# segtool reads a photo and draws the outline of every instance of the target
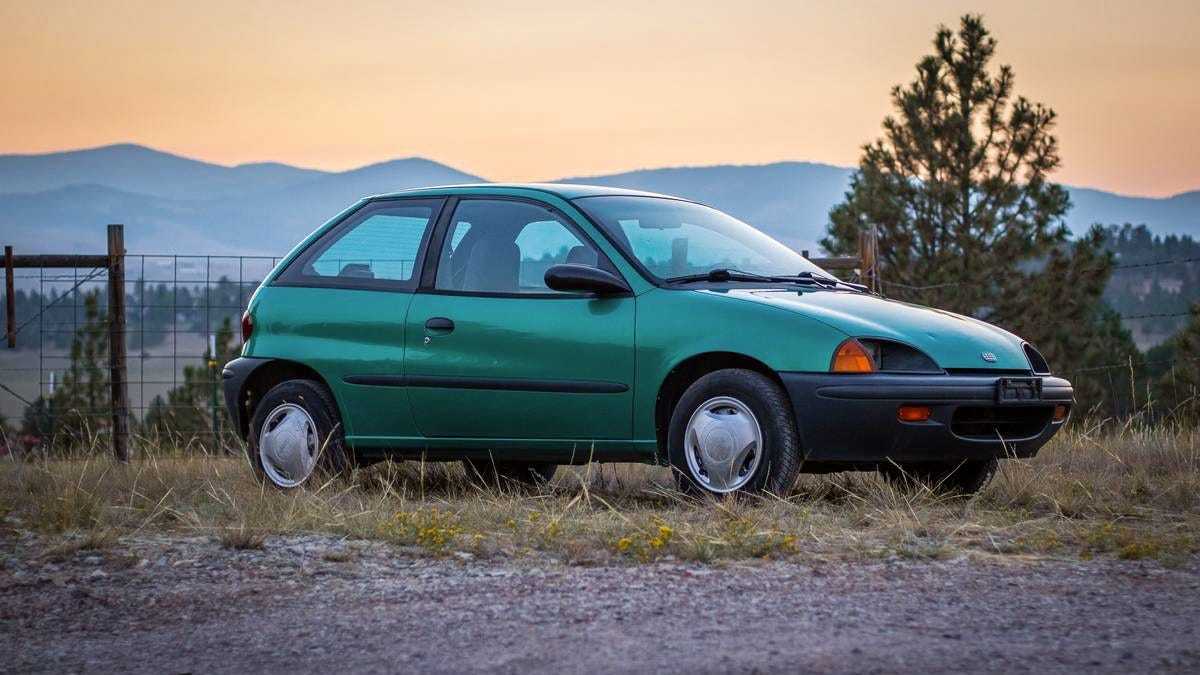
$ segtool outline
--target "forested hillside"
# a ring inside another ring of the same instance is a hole
[[[1161,343],[1186,323],[1189,304],[1200,301],[1200,244],[1189,236],[1153,235],[1144,224],[1108,227],[1105,247],[1115,254],[1117,263],[1104,294],[1104,300],[1125,318],[1124,323],[1142,349]]]

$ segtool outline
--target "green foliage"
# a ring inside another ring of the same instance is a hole
[[[238,355],[241,347],[234,345],[232,323],[226,316],[215,336],[216,354],[206,349],[202,364],[183,367],[183,382],[168,392],[167,397],[157,396],[152,400],[143,421],[144,432],[148,435],[176,435],[188,439],[209,434],[213,428],[213,414],[217,414],[217,425],[226,432],[231,430],[219,388],[221,371],[227,363]],[[213,406],[214,386],[218,389],[215,411]]]
[[[22,417],[21,430],[22,435],[39,439],[50,437],[52,425],[49,402],[43,395],[33,400],[31,405],[26,406]]]
[[[1158,407],[1174,418],[1194,423],[1200,420],[1200,303],[1195,303],[1190,310],[1190,318],[1184,329],[1172,338],[1169,344],[1171,353],[1169,368],[1157,380],[1153,390]]]
[[[1070,205],[1067,191],[1047,178],[1060,165],[1053,110],[1013,94],[1014,76],[1010,66],[990,67],[997,45],[978,16],[964,16],[957,32],[941,26],[934,40],[934,53],[919,61],[916,80],[891,92],[896,114],[884,120],[884,137],[867,145],[844,202],[830,211],[831,224],[821,244],[835,255],[855,252],[860,231],[870,223],[880,227],[879,260],[886,291],[890,297],[944,308],[1001,325],[1029,339],[1041,349],[1056,370],[1067,371],[1120,360],[1138,352],[1127,334],[1100,301],[1114,261],[1104,246],[1104,232],[1098,228],[1071,242],[1063,218]],[[1098,384],[1085,384],[1081,403],[1091,405],[1101,393]]]
[[[1156,316],[1127,323],[1142,347],[1162,343],[1186,324],[1188,305],[1200,295],[1200,243],[1187,236],[1155,236],[1143,225],[1121,225],[1107,227],[1104,247],[1115,255],[1120,268],[1115,271],[1104,293],[1104,300],[1124,316],[1181,314],[1181,316]],[[1165,261],[1193,261],[1164,264]]]
[[[111,393],[108,374],[109,340],[108,327],[101,317],[99,290],[84,294],[84,324],[76,330],[70,349],[70,360],[61,382],[51,399],[53,407],[53,435],[61,434],[63,443],[85,443],[97,433],[108,428],[111,421]]]
[[[17,441],[16,430],[11,427],[6,417],[0,413],[0,456],[14,447]]]

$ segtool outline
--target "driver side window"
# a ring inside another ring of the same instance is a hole
[[[570,263],[609,268],[610,264],[591,243],[584,241],[574,228],[551,210],[530,203],[507,200],[466,199],[460,202],[451,221],[439,260],[435,289],[475,293],[518,294],[559,294],[545,285],[544,273],[555,264]]]

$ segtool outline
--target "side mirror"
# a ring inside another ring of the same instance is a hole
[[[568,292],[588,292],[604,295],[627,293],[632,290],[626,282],[611,273],[595,267],[584,265],[567,263],[551,266],[545,273],[544,280],[547,286],[552,290]]]

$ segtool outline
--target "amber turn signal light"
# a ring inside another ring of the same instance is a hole
[[[1068,409],[1066,405],[1055,405],[1053,412],[1053,421],[1058,422],[1062,421],[1067,417]]]
[[[916,422],[927,421],[933,412],[931,406],[902,405],[898,409],[898,419],[902,421],[911,422]]]
[[[839,346],[835,353],[831,367],[832,372],[871,372],[875,370],[875,366],[864,347],[854,339],[846,341]]]

